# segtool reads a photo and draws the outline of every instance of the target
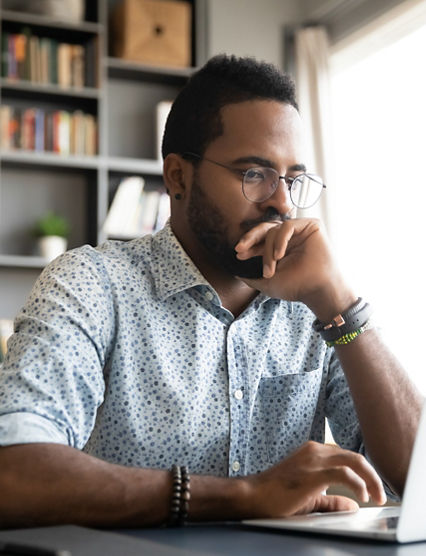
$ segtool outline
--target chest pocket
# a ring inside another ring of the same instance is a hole
[[[265,432],[265,437],[269,462],[273,464],[284,458],[309,439],[317,405],[321,385],[322,373],[320,368],[309,372],[293,373],[272,377],[265,377],[260,380],[259,388],[254,410],[253,417],[259,420],[259,425]]]

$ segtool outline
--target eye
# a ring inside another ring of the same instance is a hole
[[[292,186],[295,181],[299,181],[303,178],[305,174],[299,174],[295,176],[286,176],[285,179],[286,184],[290,187]]]
[[[265,178],[265,173],[263,169],[261,168],[251,168],[246,171],[244,176],[246,182],[259,182],[264,180]]]

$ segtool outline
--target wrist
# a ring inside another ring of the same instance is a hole
[[[317,292],[309,297],[305,302],[305,303],[315,315],[319,321],[327,323],[331,321],[335,316],[346,311],[357,302],[358,297],[354,293],[352,290],[344,286],[328,291]]]
[[[356,337],[373,327],[369,320],[372,313],[372,309],[369,303],[359,297],[356,302],[345,311],[335,315],[329,322],[324,322],[316,319],[312,325],[314,330],[319,333],[326,342],[329,347],[339,344],[346,344],[352,342]]]
[[[245,477],[225,478],[197,475],[191,476],[191,501],[189,507],[189,521],[222,520],[230,519],[229,520],[241,519],[252,516],[250,512],[252,496],[252,488],[249,481]]]

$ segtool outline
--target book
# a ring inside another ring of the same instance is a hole
[[[41,38],[39,45],[39,60],[40,58],[39,67],[40,68],[39,81],[41,83],[46,84],[50,83],[50,65],[49,61],[50,49],[50,40],[45,38]]]
[[[114,196],[103,226],[103,231],[107,236],[119,239],[128,239],[135,236],[136,226],[137,221],[140,201],[145,183],[142,177],[131,176],[124,179],[120,182]]]
[[[84,118],[85,138],[85,144],[84,151],[86,155],[94,156],[97,152],[97,125],[96,120],[94,116],[90,114],[86,114]]]
[[[157,216],[155,224],[154,231],[157,231],[163,228],[167,221],[170,216],[170,198],[169,194],[165,192],[161,192],[158,205]]]
[[[57,54],[58,58],[57,62],[58,86],[65,88],[71,87],[71,51],[71,45],[66,43],[61,43],[58,45]]]
[[[15,39],[16,35],[10,34],[8,36],[8,72],[7,77],[10,79],[17,79],[18,77],[17,72],[17,68],[15,52]]]
[[[0,148],[6,150],[11,148],[10,130],[11,112],[11,107],[7,105],[0,105]]]
[[[85,75],[84,68],[84,46],[76,44],[71,46],[71,83],[73,87],[81,88],[84,87],[84,79]]]
[[[70,114],[62,109],[59,113],[59,118],[58,122],[59,128],[58,132],[59,150],[58,152],[63,155],[70,155]]]
[[[23,111],[22,116],[22,126],[20,138],[20,148],[27,150],[33,150],[35,142],[35,109],[28,108]]]
[[[143,191],[139,201],[138,212],[134,228],[132,232],[132,237],[136,237],[153,232],[157,218],[160,195],[159,191],[154,190],[150,191]]]
[[[45,150],[45,120],[46,120],[44,111],[38,108],[34,110],[35,117],[34,148],[36,151],[40,152]]]
[[[17,77],[20,79],[25,79],[25,67],[26,45],[27,37],[23,34],[15,34],[14,37],[15,48],[14,48],[16,67]]]
[[[21,131],[22,114],[21,109],[16,107],[12,107],[11,109],[9,125],[9,130],[10,148],[15,149],[19,149],[20,147],[21,139],[20,141]]]
[[[1,76],[7,78],[9,74],[9,33],[3,32],[1,38]]]
[[[40,66],[39,43],[39,38],[36,36],[31,36],[29,40],[30,72],[30,81],[34,83],[38,83],[41,79],[40,75],[41,73]]]
[[[54,84],[58,84],[58,47],[59,43],[56,40],[50,39],[49,44],[49,79],[50,83]]]
[[[9,338],[13,332],[13,321],[9,319],[0,319],[0,363],[3,361],[7,351],[7,342]]]

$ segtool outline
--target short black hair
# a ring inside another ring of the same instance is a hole
[[[258,61],[250,57],[237,57],[233,55],[217,55],[209,60],[202,68],[193,74],[174,101],[166,123],[162,144],[162,154],[164,159],[170,153],[184,154],[188,151],[202,156],[209,144],[224,132],[219,111],[226,105],[257,99],[273,100],[288,104],[298,109],[296,100],[294,83],[290,76],[282,72],[272,64]]]

